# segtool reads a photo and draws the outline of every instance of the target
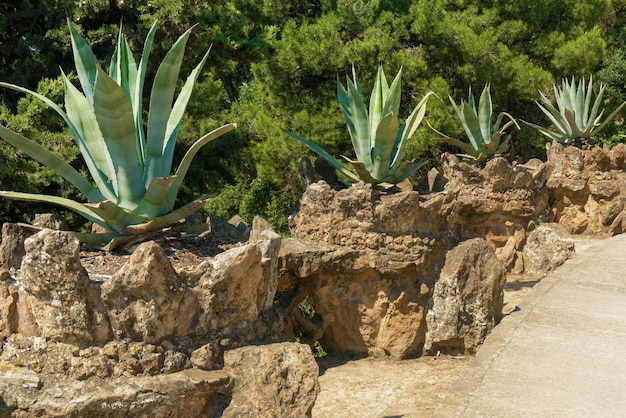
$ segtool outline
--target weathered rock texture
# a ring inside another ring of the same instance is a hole
[[[5,269],[0,270],[0,335],[4,338],[0,356],[0,400],[0,416],[118,416],[220,416],[232,399],[254,399],[253,387],[241,383],[244,375],[262,380],[275,374],[271,362],[281,357],[279,374],[285,378],[280,387],[289,387],[289,398],[276,387],[265,389],[267,394],[276,389],[273,399],[266,396],[256,411],[252,402],[245,407],[250,416],[267,416],[266,411],[281,411],[282,416],[307,416],[317,395],[317,367],[309,347],[294,343],[255,347],[255,362],[229,363],[228,371],[208,371],[222,367],[225,352],[252,342],[285,337],[281,316],[272,310],[278,280],[277,257],[281,239],[263,220],[257,218],[250,233],[251,241],[223,252],[188,271],[175,271],[162,248],[156,242],[146,242],[137,247],[127,263],[114,275],[101,281],[90,280],[80,261],[79,243],[71,233],[46,229],[26,239],[21,266],[14,274]]]
[[[506,278],[505,271],[489,244],[484,239],[473,239],[462,243],[447,253],[445,264],[435,285],[432,297],[432,306],[426,317],[427,328],[425,350],[430,353],[449,347],[462,347],[469,352],[474,352],[482,343],[491,330],[501,318],[503,302],[503,289]]]
[[[23,368],[0,368],[0,414],[4,416],[26,417],[33,416],[58,417],[143,417],[147,416],[162,417],[189,417],[218,416],[230,399],[227,387],[229,376],[223,371],[213,371],[209,372],[193,369],[166,375],[108,379],[93,378],[85,381],[65,378],[53,379],[42,382],[32,370]]]
[[[459,161],[455,156],[447,154],[443,165],[444,175],[449,181],[446,185],[446,192],[455,194],[457,198],[454,210],[455,218],[460,230],[460,236],[466,238],[485,238],[493,248],[507,271],[518,273],[524,272],[522,249],[525,243],[527,230],[529,225],[551,220],[549,193],[545,187],[549,165],[538,160],[532,160],[523,165],[512,166],[502,157],[495,158],[486,163],[483,169]]]
[[[319,389],[318,377],[319,369],[309,346],[290,343],[282,343],[263,347],[257,346],[250,346],[228,351],[224,356],[225,370],[231,377],[231,386],[234,391],[231,401],[222,416],[227,417],[310,417]]]
[[[573,243],[562,236],[574,233],[609,235],[624,232],[625,174],[626,146],[585,151],[552,143],[546,163],[536,160],[514,166],[497,157],[478,169],[446,153],[442,173],[432,170],[416,192],[405,185],[392,193],[379,192],[363,182],[343,190],[331,175],[318,176],[303,162],[308,185],[290,225],[293,237],[282,240],[261,217],[249,228],[238,219],[225,222],[210,220],[212,235],[246,240],[187,269],[175,270],[162,247],[154,241],[138,245],[126,265],[110,277],[89,277],[80,262],[80,247],[72,234],[46,229],[34,235],[16,225],[4,224],[0,258],[0,416],[256,416],[308,416],[318,391],[317,368],[309,347],[293,343],[250,345],[299,337],[304,343],[320,342],[326,351],[402,358],[444,350],[474,352],[501,317],[505,272],[542,274],[562,264],[573,252]],[[62,227],[52,219],[39,217],[39,227]],[[560,232],[546,223],[560,223]]]
[[[287,317],[291,320],[290,328],[298,330],[306,341],[320,341],[324,348],[332,352],[345,352],[374,355],[381,354],[402,358],[421,354],[426,334],[426,315],[431,303],[431,296],[447,251],[459,238],[459,231],[454,226],[456,193],[441,193],[423,197],[413,190],[386,195],[376,192],[368,185],[361,183],[344,190],[334,190],[324,182],[310,184],[301,200],[300,210],[293,219],[292,239],[284,240],[280,256],[281,275],[278,288]],[[310,309],[302,309],[301,301],[305,301]]]
[[[624,172],[626,155],[626,145],[620,144],[610,149],[596,147],[584,151],[572,146],[564,146],[554,142],[548,149],[548,161],[551,168],[546,186],[553,201],[552,210],[555,220],[559,223],[570,233],[608,236],[625,232],[624,209],[626,194],[626,173]]]
[[[548,147],[548,161],[531,160],[525,164],[512,165],[502,157],[494,158],[482,168],[459,161],[456,156],[445,154],[442,173],[431,170],[420,188],[425,194],[409,190],[389,194],[381,193],[362,183],[346,189],[334,188],[310,175],[307,189],[291,222],[292,238],[283,241],[280,257],[279,303],[285,310],[289,328],[297,330],[305,341],[320,341],[329,351],[390,355],[403,358],[444,346],[473,351],[498,320],[502,306],[502,273],[495,276],[475,267],[476,257],[458,257],[457,273],[450,276],[446,253],[461,241],[475,238],[487,241],[494,253],[487,255],[484,245],[479,259],[498,266],[492,268],[515,274],[544,274],[561,264],[574,253],[572,241],[562,237],[569,233],[610,234],[621,232],[624,206],[624,165],[626,146],[619,146],[610,151],[597,148],[589,151],[553,144]],[[451,276],[464,283],[480,283],[493,291],[480,293],[480,298],[457,284],[444,286]],[[540,225],[556,221],[564,227],[562,233]]]
[[[538,227],[528,234],[527,241],[523,249],[525,272],[533,274],[546,274],[561,265],[571,257],[575,251],[574,240],[562,237],[567,233],[558,233],[563,228],[557,224],[558,229],[551,225],[545,224]]]
[[[249,416],[254,417],[308,417],[320,389],[317,381],[318,367],[308,346],[295,343],[281,343],[240,348],[226,353],[226,367],[222,370],[205,371],[194,368],[172,373],[152,376],[136,376],[109,378],[93,376],[88,379],[77,379],[65,376],[46,376],[28,367],[0,364],[0,416],[27,417],[31,416],[92,418],[99,417],[216,417],[220,416],[231,417]]]
[[[25,240],[26,255],[22,258],[20,283],[24,291],[20,295],[26,297],[37,326],[36,334],[51,340],[83,346],[90,345],[93,341],[92,327],[93,329],[92,313],[88,306],[88,296],[90,284],[89,278],[79,259],[80,251],[79,243],[71,234],[47,229],[44,233],[35,234]]]
[[[151,241],[142,244],[135,250],[129,262],[116,274],[101,285],[101,295],[110,320],[115,338],[120,339],[128,338],[132,341],[142,341],[152,344],[158,343],[177,334],[188,335],[190,323],[180,324],[178,320],[182,301],[188,288],[180,279],[162,249],[157,243]]]

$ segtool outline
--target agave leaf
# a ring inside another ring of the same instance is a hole
[[[73,211],[87,219],[104,227],[108,227],[107,222],[90,208],[87,204],[82,204],[73,200],[56,196],[8,191],[0,191],[0,196],[11,199],[31,202],[52,203],[64,207]]]
[[[574,105],[571,109],[576,121],[576,127],[583,127],[587,124],[584,123],[584,111],[583,113],[585,98],[585,82],[583,77],[581,82],[577,88],[572,88],[572,101]],[[576,86],[573,79],[573,86]]]
[[[470,155],[476,153],[476,152],[472,145],[462,141],[457,138],[450,137],[440,132],[431,126],[431,128],[441,136],[441,138],[435,138],[434,141],[439,142],[444,142],[457,147],[463,150],[467,154],[462,155]]]
[[[197,66],[193,70],[188,77],[183,87],[176,100],[169,118],[165,135],[166,140],[164,146],[161,162],[160,172],[162,176],[170,175],[177,134],[183,119],[184,113],[192,92],[194,85],[201,70],[208,57],[209,50]]]
[[[0,126],[0,136],[2,137],[13,146],[19,149],[31,157],[52,170],[76,187],[86,196],[89,201],[98,201],[106,199],[101,193],[75,169],[66,162],[39,144],[1,125]]]
[[[144,216],[132,213],[128,211],[111,201],[103,201],[101,202],[84,204],[84,206],[88,208],[106,221],[107,225],[106,224],[107,229],[116,232],[122,232],[126,229],[128,225],[139,224],[147,221],[149,219]]]
[[[434,92],[430,91],[425,95],[421,99],[403,124],[399,133],[399,140],[396,145],[391,157],[391,167],[395,166],[401,159],[403,155],[406,143],[414,134],[423,120],[425,115],[427,102],[430,96],[433,95],[439,98]]]
[[[80,242],[92,244],[96,244],[100,245],[106,243],[119,236],[120,235],[114,232],[98,233],[83,233],[71,231],[71,232]],[[44,228],[24,223],[18,222],[17,225],[30,231],[36,233],[42,231]]]
[[[469,87],[468,100],[468,104],[471,108],[475,109],[475,101],[474,96],[472,92],[471,86]],[[463,103],[463,101],[460,102]]]
[[[406,162],[401,163],[399,167],[390,174],[390,175],[383,179],[383,181],[391,183],[398,183],[403,180],[407,178],[414,173],[414,172],[425,164],[424,162],[416,162],[412,161],[408,162],[404,161]]]
[[[372,143],[375,136],[378,125],[385,115],[383,112],[384,110],[386,96],[385,93],[389,90],[382,67],[383,66],[379,66],[373,89],[371,94],[369,107],[368,128],[369,138],[372,142],[367,145],[370,151],[374,144]],[[361,157],[357,153],[357,158]]]
[[[143,127],[142,110],[144,84],[148,61],[152,43],[156,32],[157,21],[155,20],[146,37],[144,44],[142,55],[138,69],[137,74],[132,103],[136,127],[137,141],[137,154],[141,160],[142,166],[145,166],[145,135]]]
[[[370,154],[371,151],[368,124],[368,115],[360,88],[358,88],[358,80],[355,73],[353,83],[348,77],[347,82],[347,89],[338,81],[338,97],[341,109],[349,131],[357,159],[363,161],[369,169],[372,166]]]
[[[171,112],[178,78],[186,44],[190,34],[190,28],[175,42],[158,68],[152,88],[148,120],[147,137],[145,161],[145,178],[163,177],[160,164],[165,146],[167,125]]]
[[[591,112],[589,116],[589,122],[593,121],[593,124],[599,124],[598,120],[601,116],[602,112],[597,118],[598,111],[602,101],[603,95],[605,89],[605,85],[601,84],[600,90],[594,102]],[[608,121],[612,119],[615,115],[614,114],[606,119]],[[591,96],[591,94],[588,95]]]
[[[495,151],[495,155],[504,155],[508,150],[511,136],[507,135],[504,140],[504,142],[503,140]]]
[[[594,105],[595,111],[590,112],[591,100],[593,91],[592,90],[592,83],[593,79],[591,76],[590,78],[584,103],[584,107],[582,110],[582,115],[583,119],[582,122],[582,126],[587,126],[591,121],[595,120],[600,101],[602,97],[604,89],[604,85],[601,85],[600,91],[595,101],[598,102],[598,107],[595,106],[595,102]],[[584,84],[584,77],[583,82]]]
[[[561,132],[565,135],[570,135],[571,128],[564,115],[553,106],[549,103],[545,103],[545,106],[537,103],[538,106],[542,111],[551,121],[554,126]]]
[[[136,143],[135,128],[132,107],[128,98],[122,88],[99,67],[94,92],[94,112],[105,142],[106,146],[110,153],[116,175],[117,185],[117,204],[129,210],[136,207],[145,193],[145,188],[142,176],[142,168],[136,152]]]
[[[95,233],[88,233],[72,232],[73,234],[80,242],[100,246],[109,243],[121,236],[117,233],[113,232]],[[108,250],[115,247],[104,247]]]
[[[396,145],[396,140],[400,125],[396,115],[389,113],[381,120],[375,133],[376,140],[372,152],[372,159],[373,165],[370,171],[373,177],[380,180],[386,175],[390,168],[391,155]]]
[[[193,159],[202,147],[211,141],[219,137],[236,128],[237,124],[231,123],[216,129],[210,132],[199,139],[187,150],[176,171],[174,180],[169,189],[167,198],[165,204],[167,208],[173,208],[178,191],[187,174],[188,170]]]
[[[68,24],[70,32],[73,54],[78,77],[84,94],[90,106],[93,105],[93,92],[97,70],[97,61],[93,52],[82,36],[77,32],[72,23],[68,17]]]
[[[603,122],[594,129],[591,133],[591,135],[594,135],[606,126],[622,109],[626,104],[626,102],[624,102],[613,111],[610,115],[605,118],[604,122]],[[601,118],[602,114],[597,117]]]
[[[358,176],[357,176],[349,170],[347,169],[338,161],[329,154],[318,145],[292,132],[283,129],[284,132],[293,138],[305,145],[320,156],[329,162],[332,166],[343,174],[355,181],[359,180]]]
[[[584,134],[579,128],[578,122],[573,112],[569,109],[564,109],[565,118],[569,124],[570,129],[568,132],[572,138],[580,138],[584,136]]]
[[[490,143],[492,139],[491,131],[492,127],[492,103],[490,93],[490,85],[486,84],[481,95],[479,103],[478,118],[481,136],[484,143]]]
[[[379,183],[381,179],[376,178],[371,174],[370,170],[368,170],[363,162],[359,161],[352,160],[344,156],[343,158],[351,164],[357,173],[357,177],[355,181],[361,180],[367,183],[374,184]]]
[[[478,116],[475,108],[467,105],[462,105],[461,108],[465,121],[464,126],[470,129],[466,132],[476,150],[482,151],[484,142],[484,138],[482,136],[481,129]]]
[[[86,97],[82,95],[74,85],[63,75],[65,86],[65,104],[67,111],[68,124],[71,128],[73,135],[90,173],[101,193],[109,200],[116,200],[117,190],[117,181],[112,159],[106,146],[95,115]]]
[[[210,199],[216,195],[214,194],[210,194],[195,200],[179,208],[164,215],[151,219],[146,222],[131,225],[123,232],[134,234],[146,233],[172,224],[196,212],[206,205]]]
[[[563,143],[568,137],[566,134],[554,132],[548,129],[530,122],[524,121],[522,120],[523,123],[535,129],[552,140]]]
[[[465,108],[471,104],[467,104],[462,100],[459,108],[456,104],[451,96],[448,97],[455,113],[461,124],[468,136],[468,138],[474,150],[479,150],[480,148],[479,143],[477,142],[475,137],[471,134],[472,130],[469,125],[467,119],[465,115]]]
[[[135,98],[133,93],[135,88],[138,69],[131,50],[127,40],[122,33],[122,27],[120,24],[120,29],[118,37],[118,43],[111,60],[109,71],[110,76],[122,89],[126,94],[131,104]]]
[[[501,112],[498,116],[494,125],[494,131],[501,133],[503,133],[512,125],[514,125],[519,131],[520,127],[517,122],[513,117],[513,116],[506,112]],[[504,116],[508,117],[509,121],[506,123],[500,128],[501,123]]]
[[[161,177],[153,179],[148,186],[145,194],[141,202],[131,213],[134,215],[138,215],[147,218],[154,218],[162,215],[172,210],[173,206],[165,205],[164,202],[166,202],[168,194],[172,185],[176,179],[176,176],[170,176],[168,177]]]
[[[383,110],[383,116],[391,112],[396,115],[399,115],[399,110],[401,98],[401,85],[402,69],[400,69],[392,82],[390,86],[385,93],[386,98]]]

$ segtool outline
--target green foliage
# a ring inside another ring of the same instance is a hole
[[[308,320],[312,320],[315,316],[316,312],[315,308],[311,302],[309,296],[305,296],[298,305],[298,309],[302,316]],[[314,341],[311,345],[314,357],[318,357],[319,358],[324,357],[328,354],[324,349],[319,341]],[[298,329],[294,330],[295,338],[296,342],[303,342],[304,334]]]
[[[190,31],[182,35],[172,47],[157,71],[153,84],[146,132],[143,125],[143,90],[148,58],[156,29],[156,21],[147,36],[139,66],[135,62],[129,43],[120,31],[117,46],[112,58],[108,74],[103,71],[91,49],[70,23],[72,46],[79,80],[83,91],[82,95],[67,77],[63,74],[66,112],[48,98],[35,92],[7,83],[0,83],[4,87],[31,94],[46,104],[61,116],[69,128],[84,159],[97,189],[75,169],[50,150],[12,130],[0,125],[0,133],[4,139],[54,171],[82,192],[90,203],[84,204],[63,197],[19,192],[0,192],[3,197],[20,200],[53,203],[70,209],[112,232],[96,236],[81,235],[82,239],[109,242],[109,248],[126,236],[145,232],[169,225],[201,208],[208,198],[200,198],[174,211],[175,199],[193,158],[203,145],[234,128],[234,125],[225,125],[202,137],[191,146],[183,158],[174,176],[170,174],[177,134],[196,79],[206,59],[206,55],[191,73],[174,103],[176,85],[185,47]]]
[[[468,102],[461,100],[460,106],[456,104],[453,98],[449,96],[450,102],[469,140],[469,144],[452,137],[439,133],[443,136],[440,140],[460,148],[465,152],[459,156],[472,160],[476,163],[482,162],[494,156],[505,154],[509,147],[510,135],[505,136],[505,131],[513,125],[519,129],[519,125],[511,115],[505,112],[501,112],[493,124],[493,109],[489,83],[484,88],[477,107],[470,87]],[[502,124],[504,116],[509,119],[507,123]]]
[[[583,33],[575,39],[562,43],[559,47],[555,49],[552,64],[558,73],[564,75],[578,75],[587,74],[600,67],[606,52],[606,43],[603,39],[598,27],[595,27],[591,30]]]
[[[350,134],[357,161],[344,157],[354,167],[354,172],[347,169],[317,144],[288,131],[285,132],[305,145],[332,164],[339,172],[353,181],[362,180],[377,186],[388,187],[401,181],[409,176],[423,164],[403,161],[404,146],[408,140],[416,131],[425,115],[427,100],[434,92],[427,93],[418,104],[408,118],[401,124],[398,117],[401,95],[401,69],[397,74],[390,87],[380,65],[372,93],[368,112],[354,68],[352,81],[348,77],[346,88],[337,80],[339,103]]]
[[[556,102],[556,106],[541,92],[541,104],[537,101],[537,105],[550,120],[554,130],[523,121],[528,125],[536,129],[550,139],[563,143],[570,143],[576,140],[586,140],[591,139],[611,121],[620,111],[626,103],[624,102],[602,121],[604,109],[597,114],[602,103],[605,86],[601,84],[592,106],[593,90],[593,83],[591,77],[587,86],[584,77],[578,84],[573,76],[571,82],[563,78],[561,88],[554,85],[554,94]]]
[[[255,215],[265,215],[265,210],[270,201],[272,188],[270,184],[258,178],[252,181],[247,191],[242,198],[239,209],[239,214],[244,221],[250,226]]]
[[[228,219],[238,214],[249,226],[256,215],[265,217],[277,232],[283,235],[288,235],[289,231],[287,220],[298,202],[298,196],[294,193],[285,190],[276,193],[272,184],[259,178],[251,182],[225,186],[220,193],[206,204],[204,211],[209,217],[214,217]]]
[[[140,46],[155,20],[161,21],[150,59],[162,61],[180,33],[197,23],[189,37],[181,73],[188,75],[213,43],[213,51],[198,79],[178,133],[173,165],[181,163],[185,150],[202,134],[232,121],[240,127],[202,148],[192,162],[177,198],[176,208],[200,194],[219,191],[222,186],[242,182],[247,189],[256,176],[272,185],[271,198],[284,195],[295,196],[303,186],[297,170],[297,159],[309,149],[281,133],[281,126],[312,140],[333,156],[346,155],[353,158],[351,140],[336,105],[336,74],[349,73],[352,65],[362,77],[361,84],[369,92],[377,75],[363,72],[380,64],[403,73],[401,108],[412,109],[427,91],[461,98],[470,86],[490,84],[495,113],[505,110],[520,119],[537,123],[544,115],[533,102],[558,79],[591,75],[606,86],[607,112],[626,99],[624,62],[626,9],[624,0],[527,0],[482,2],[475,0],[355,0],[279,0],[275,1],[219,0],[208,2],[186,2],[182,0],[66,1],[19,0],[0,4],[0,80],[34,89],[42,79],[55,80],[60,66],[71,80],[72,57],[66,19],[74,21],[98,58],[112,55],[122,21],[131,47]],[[61,126],[53,111],[35,109],[42,104],[36,99],[18,110],[18,101],[25,100],[17,91],[0,89],[1,123],[55,151],[80,172],[89,175],[67,129]],[[56,195],[77,200],[79,194],[60,177],[2,142],[0,152],[5,164],[0,169],[0,188]],[[431,140],[432,131],[419,129],[405,146],[405,159],[436,163],[443,151],[455,151],[451,145]],[[427,122],[438,130],[458,139],[464,132],[448,102],[429,100]],[[533,129],[521,129],[510,147],[511,158],[541,157],[546,150],[542,135]],[[24,221],[29,210],[50,210],[48,206],[2,200],[0,219]],[[616,124],[606,125],[598,139],[613,142],[626,132],[618,115]],[[157,67],[146,70],[146,83],[151,86]],[[59,103],[55,92],[37,91]]]
[[[31,138],[39,144],[53,151],[63,159],[80,170],[84,169],[77,157],[79,153],[78,149],[72,140],[71,135],[64,125],[50,108],[33,96],[21,97],[16,106],[17,113],[13,113],[6,105],[0,105],[0,123]],[[76,190],[67,186],[62,177],[49,168],[40,165],[34,160],[4,141],[0,141],[0,157],[4,163],[0,166],[0,190],[12,188],[31,193],[37,193],[56,194],[67,198],[79,198]],[[44,212],[51,212],[51,208],[29,202],[13,201],[5,201],[0,208],[0,219],[23,222],[27,222],[31,219],[33,211]],[[42,79],[37,88],[38,94],[47,95],[59,101],[63,96],[63,81],[61,77],[55,79]],[[83,222],[67,219],[73,228],[80,228]]]
[[[239,213],[240,204],[247,190],[247,185],[244,183],[239,183],[235,185],[227,185],[222,188],[219,194],[207,202],[202,211],[210,217],[229,219]]]

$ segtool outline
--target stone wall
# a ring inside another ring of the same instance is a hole
[[[626,146],[585,151],[552,143],[546,163],[536,160],[515,166],[498,157],[479,168],[459,161],[455,156],[445,154],[441,173],[432,170],[421,190],[381,192],[362,182],[346,189],[333,188],[323,181],[309,184],[291,221],[292,238],[281,239],[262,218],[255,219],[248,239],[183,271],[175,271],[161,245],[150,241],[136,247],[127,264],[108,279],[91,278],[80,263],[80,246],[70,233],[46,230],[29,237],[17,225],[4,225],[0,275],[0,399],[0,414],[66,416],[142,416],[147,410],[170,416],[235,416],[272,411],[308,416],[317,393],[317,367],[308,346],[283,341],[320,342],[327,352],[403,358],[442,351],[474,352],[501,317],[506,273],[544,273],[563,263],[574,251],[573,243],[562,237],[567,234],[606,236],[624,232]],[[179,398],[187,399],[188,409],[177,408]],[[85,402],[67,404],[80,393]],[[273,387],[262,387],[267,381],[276,382]]]
[[[281,238],[259,217],[253,226],[249,241],[210,258],[186,271],[175,271],[161,246],[153,241],[140,244],[125,265],[109,278],[102,280],[91,279],[81,263],[79,243],[71,233],[47,229],[26,238],[20,269],[0,270],[0,334],[3,338],[0,354],[0,416],[143,416],[147,415],[181,417],[208,416],[238,416],[243,407],[249,412],[254,404],[264,404],[267,411],[282,411],[273,416],[309,416],[319,389],[317,382],[318,369],[309,346],[291,342],[269,343],[286,340],[280,316],[271,309],[278,282],[277,257]],[[247,379],[270,380],[263,388],[244,384]],[[292,387],[289,403],[279,396],[286,387]],[[244,354],[252,342],[257,343],[254,354]],[[276,375],[274,360],[281,364],[280,374]],[[275,393],[275,398],[267,398],[267,393]]]

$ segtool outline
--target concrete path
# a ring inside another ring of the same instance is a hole
[[[493,331],[479,351],[449,390],[435,414],[440,417],[626,417],[626,235],[620,235],[596,243],[579,253],[536,285],[519,306],[518,310],[508,315]]]

